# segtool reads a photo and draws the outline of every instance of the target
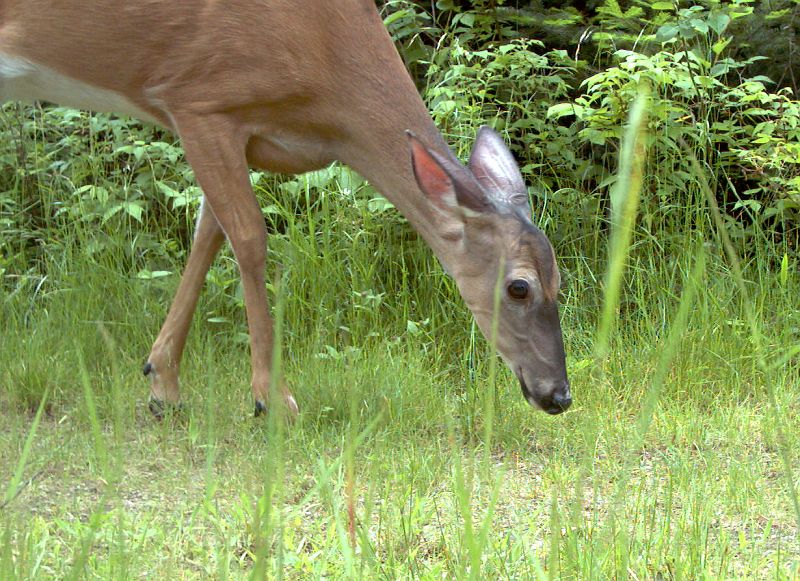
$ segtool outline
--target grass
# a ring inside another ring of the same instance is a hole
[[[187,413],[158,424],[144,407],[146,388],[127,352],[146,352],[146,340],[102,353],[103,362],[90,363],[79,336],[71,353],[81,353],[91,367],[88,389],[82,392],[78,358],[50,347],[55,376],[74,378],[45,388],[62,391],[63,404],[49,406],[33,438],[19,493],[2,509],[3,549],[0,570],[4,579],[85,577],[242,578],[250,576],[255,555],[264,555],[267,575],[301,579],[323,577],[404,578],[471,577],[479,544],[481,577],[533,578],[541,572],[552,577],[595,578],[620,577],[729,578],[733,576],[794,578],[798,565],[797,525],[787,495],[768,404],[754,372],[749,342],[725,327],[688,329],[646,437],[632,450],[642,395],[658,354],[647,335],[633,334],[613,348],[604,382],[593,381],[588,368],[573,371],[577,409],[558,419],[528,409],[508,375],[501,375],[489,466],[484,466],[480,405],[472,402],[462,383],[436,375],[439,365],[413,346],[381,345],[354,355],[346,362],[300,357],[286,369],[305,411],[299,422],[276,440],[265,422],[251,419],[243,350],[218,345],[211,334],[198,328],[185,369]],[[0,473],[13,475],[34,416],[4,401]],[[790,445],[796,449],[798,428],[797,365],[778,372],[776,391]],[[61,325],[57,318],[36,326],[56,339]],[[274,456],[279,442],[284,479],[274,482]],[[470,544],[464,522],[471,518],[474,538]],[[357,549],[350,548],[349,526],[355,529]],[[276,499],[266,523],[267,495]],[[96,403],[96,416],[88,404],[90,393]],[[23,364],[5,361],[4,370]]]
[[[147,385],[140,371],[176,283],[183,251],[159,252],[180,236],[150,244],[147,225],[129,224],[130,217],[43,225],[47,240],[32,253],[3,228],[0,377],[0,579],[410,578],[653,579],[800,578],[800,537],[792,490],[800,426],[800,364],[798,360],[800,279],[796,254],[762,236],[753,248],[730,247],[739,258],[728,256],[699,190],[672,214],[644,206],[653,230],[627,219],[627,267],[613,267],[620,306],[607,306],[605,237],[596,244],[576,236],[555,237],[565,276],[562,316],[575,403],[569,413],[551,418],[526,406],[509,371],[495,366],[450,283],[423,245],[392,216],[370,206],[371,193],[336,170],[315,188],[319,176],[293,181],[288,188],[258,180],[272,228],[270,286],[282,313],[284,350],[281,365],[303,411],[294,426],[252,417],[247,350],[234,264],[224,255],[210,275],[181,369],[186,411],[158,423],[146,410]],[[44,206],[65,197],[59,186],[38,182]],[[555,235],[568,210],[537,216]],[[99,181],[109,167],[85,170]],[[597,327],[608,328],[597,353]]]

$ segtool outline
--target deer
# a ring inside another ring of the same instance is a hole
[[[514,157],[499,134],[485,125],[479,129],[466,166],[460,162],[436,127],[372,0],[150,0],[134,2],[123,0],[0,0],[0,101],[43,101],[85,110],[128,115],[176,133],[203,194],[192,245],[177,291],[142,371],[150,380],[149,409],[157,416],[180,404],[179,369],[189,329],[206,274],[226,238],[231,246],[240,271],[250,343],[251,384],[256,416],[267,412],[270,404],[273,327],[266,289],[267,227],[249,180],[249,168],[293,174],[317,170],[339,160],[356,171],[388,199],[427,243],[455,284],[485,337],[489,339],[517,378],[527,403],[555,416],[572,403],[558,305],[560,275],[553,247],[544,233],[532,222],[529,193]],[[273,390],[290,417],[298,415],[298,404],[284,381]]]

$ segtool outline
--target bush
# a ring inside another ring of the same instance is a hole
[[[759,56],[740,57],[744,52],[733,36],[767,21],[788,17],[788,12],[756,10],[747,2],[714,2],[678,9],[672,2],[622,3],[607,0],[592,7],[594,52],[584,49],[598,70],[592,74],[590,64],[524,36],[544,19],[554,27],[573,27],[577,12],[569,2],[556,8],[517,2],[436,2],[437,14],[421,16],[419,3],[405,15],[416,14],[419,22],[435,22],[444,27],[426,66],[427,96],[436,121],[450,132],[468,138],[479,124],[488,121],[506,133],[537,196],[553,199],[573,211],[557,220],[573,222],[578,230],[606,206],[608,186],[614,181],[618,145],[630,103],[643,83],[651,88],[649,161],[645,203],[651,214],[688,206],[697,184],[692,184],[691,155],[696,156],[712,177],[712,186],[729,217],[732,235],[747,241],[757,232],[768,231],[797,246],[800,222],[797,143],[798,105],[789,89],[774,89],[775,84],[764,75],[746,76],[765,59]],[[412,30],[411,20],[406,20],[405,31]],[[415,50],[410,60],[426,53]]]

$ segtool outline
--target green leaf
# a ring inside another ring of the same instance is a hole
[[[156,186],[161,193],[167,197],[172,198],[178,197],[180,194],[179,192],[165,183],[160,181],[156,182]]]
[[[136,221],[141,222],[143,211],[143,207],[137,203],[131,202],[123,202],[121,206],[127,214],[136,220]]]
[[[737,201],[734,205],[734,209],[747,208],[757,213],[760,212],[763,206],[760,202],[756,200],[749,199],[747,200],[741,200]]]
[[[552,118],[559,119],[566,116],[574,115],[580,118],[584,110],[580,105],[576,105],[572,103],[559,103],[548,108],[546,116],[548,118]]]
[[[720,39],[712,45],[712,49],[715,55],[719,55],[725,50],[732,40],[732,37],[728,37],[727,39]]]
[[[665,2],[653,2],[650,7],[654,10],[665,10],[670,11],[674,9],[675,7],[673,2]]]
[[[108,220],[119,212],[123,210],[123,204],[117,204],[107,210],[104,213],[102,217],[102,222],[104,223],[108,221]]]
[[[698,19],[690,19],[690,23],[693,29],[703,34],[707,34],[709,30],[709,26],[704,20]]]
[[[786,287],[788,281],[789,275],[789,258],[787,253],[784,253],[781,263],[780,274],[780,283],[782,287]]]
[[[708,17],[707,22],[708,26],[718,35],[722,34],[728,26],[731,20],[727,14],[721,13],[713,13]]]
[[[394,208],[394,205],[390,201],[385,198],[381,197],[376,197],[369,200],[367,204],[368,210],[373,213],[380,213]]]
[[[110,194],[106,188],[102,186],[90,186],[90,193],[91,197],[97,200],[102,204],[106,204],[110,198]]]
[[[228,323],[230,322],[228,318],[220,316],[214,316],[216,317],[211,317],[207,319],[208,322],[213,323],[221,324]]]
[[[471,12],[464,12],[466,13],[457,14],[454,19],[454,23],[461,24],[471,29],[474,25],[475,19],[475,14]]]
[[[384,25],[387,27],[391,26],[394,22],[406,17],[409,16],[409,11],[405,10],[398,10],[398,11],[388,15],[384,20]]]
[[[719,62],[714,65],[710,70],[709,74],[713,77],[717,77],[726,74],[730,69],[728,62]]]
[[[171,275],[173,273],[170,271],[159,271],[161,270],[154,271],[150,271],[145,269],[137,272],[137,278],[144,280],[149,280],[166,277]]]
[[[693,25],[691,21],[683,21],[678,24],[679,33],[682,38],[687,40],[695,38],[697,34],[697,29]]]
[[[679,27],[675,25],[671,24],[667,24],[661,26],[656,33],[656,41],[662,43],[670,41],[676,38],[679,31]]]
[[[269,205],[262,207],[262,215],[283,215],[283,210],[279,205],[275,204],[269,204]]]
[[[752,107],[747,109],[742,112],[743,115],[760,116],[768,116],[774,114],[774,111],[767,109],[756,107]]]

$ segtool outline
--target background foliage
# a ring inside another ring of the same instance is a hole
[[[386,2],[389,25],[403,44],[406,57],[424,85],[438,121],[448,126],[461,121],[455,117],[497,118],[496,125],[505,130],[536,189],[555,190],[556,198],[572,207],[588,204],[592,211],[603,206],[603,194],[612,179],[622,124],[638,86],[644,82],[654,90],[650,110],[648,217],[691,192],[684,146],[697,153],[712,173],[712,186],[730,218],[735,237],[747,238],[756,222],[798,245],[798,112],[795,98],[796,30],[800,9],[798,2],[714,1],[696,4],[672,2],[486,2]]]

